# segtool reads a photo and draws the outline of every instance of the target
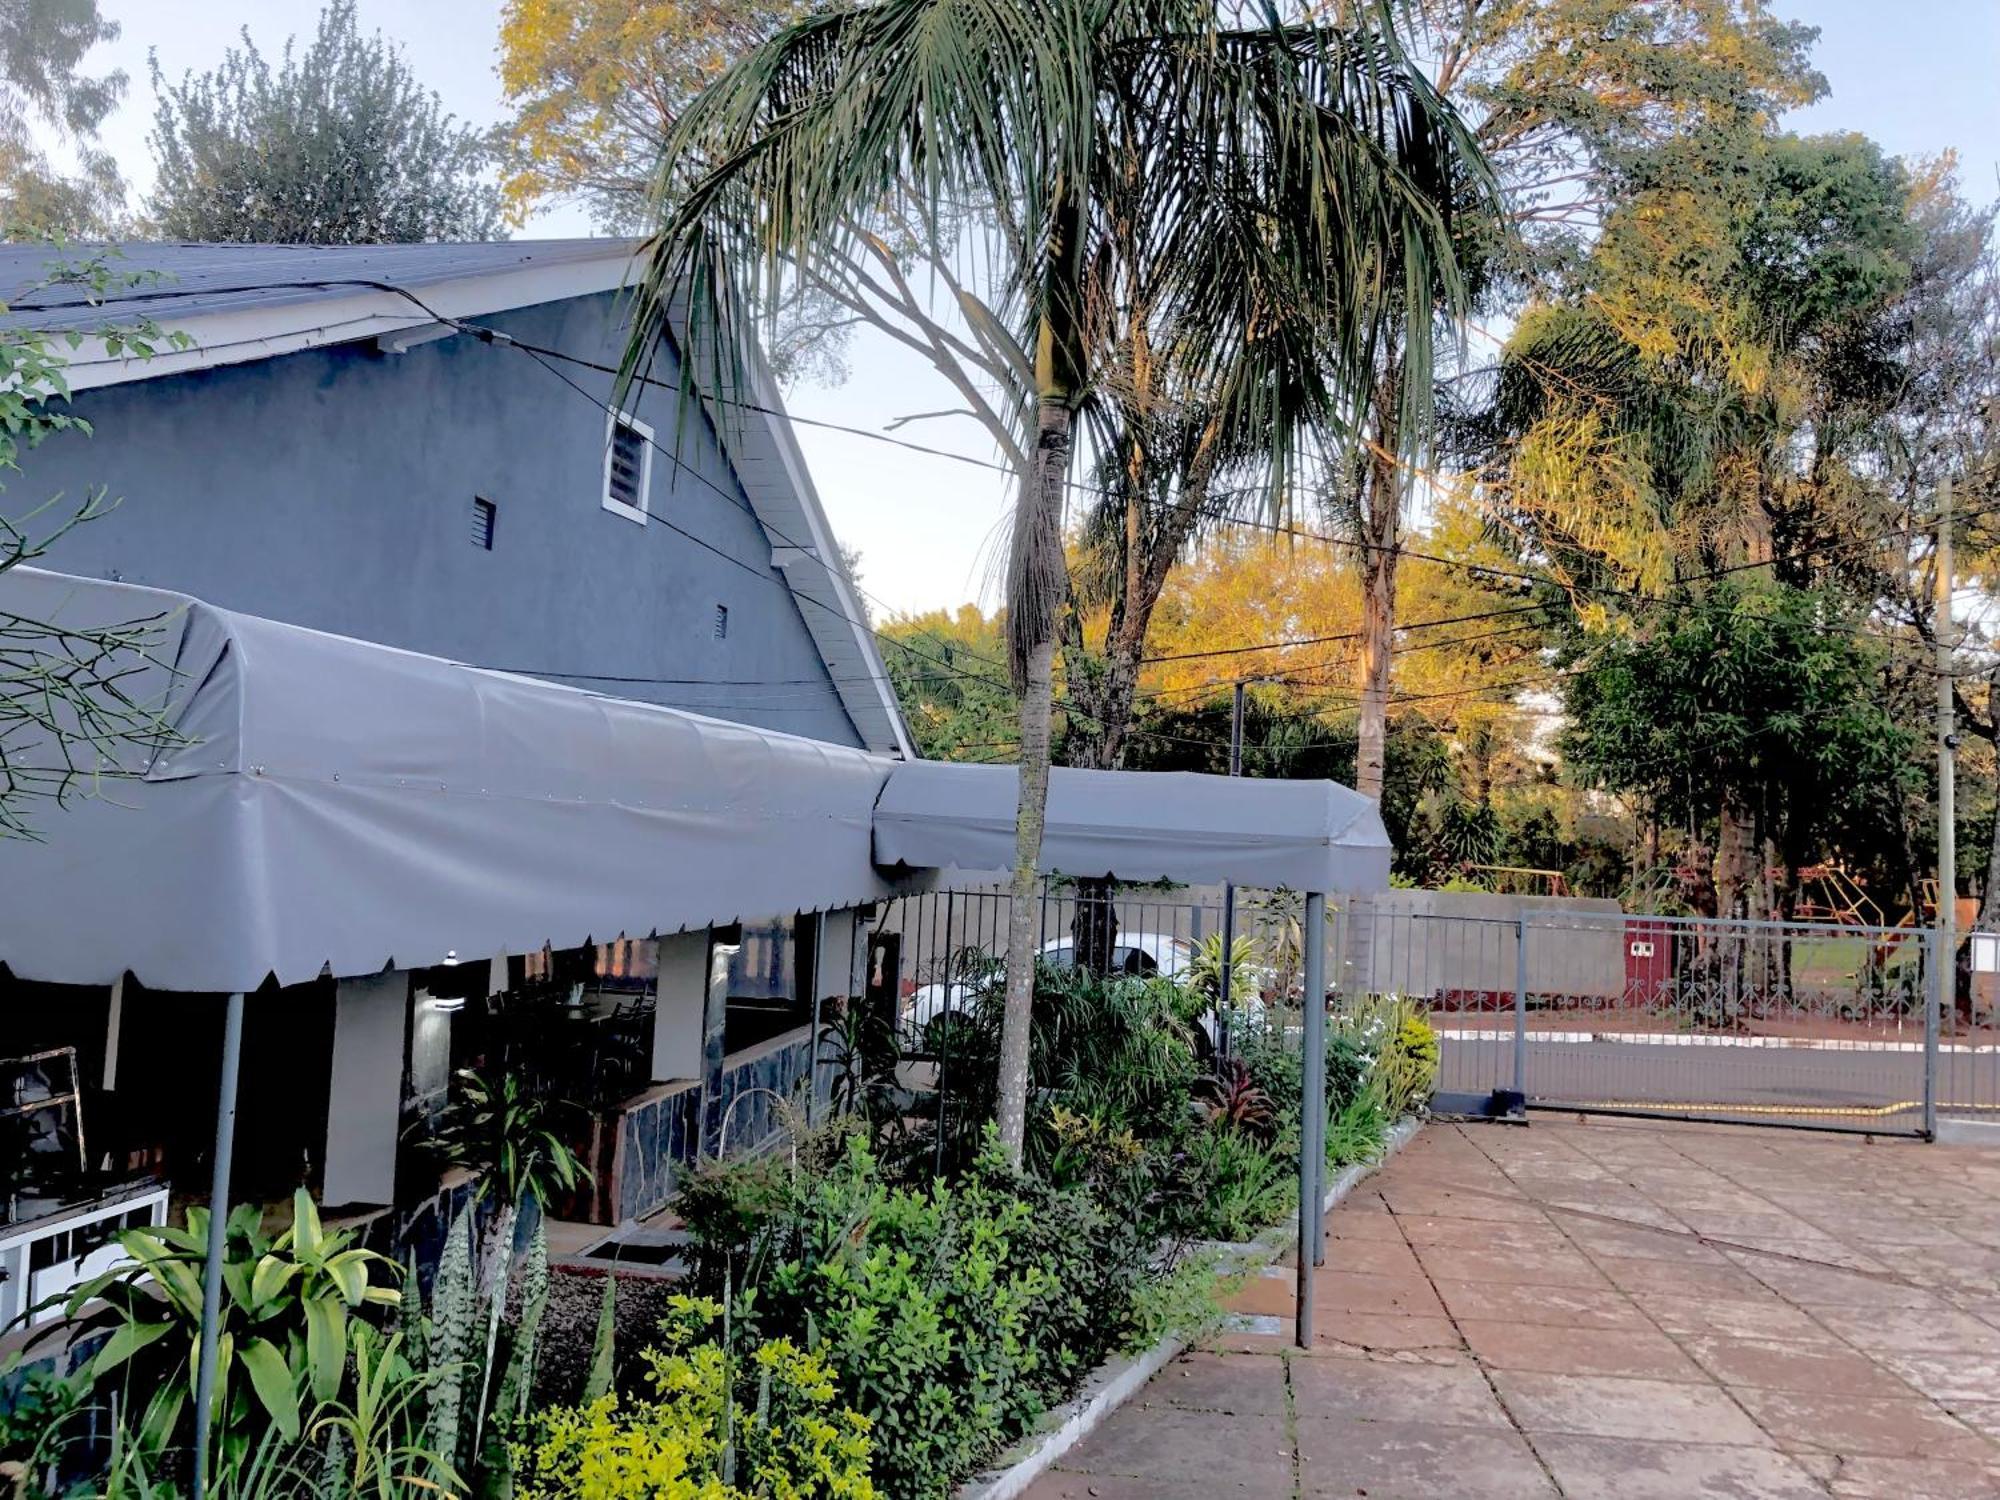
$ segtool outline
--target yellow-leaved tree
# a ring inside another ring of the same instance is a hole
[[[501,182],[509,216],[517,225],[549,200],[583,201],[601,227],[613,233],[637,233],[649,223],[647,198],[667,135],[688,101],[735,59],[806,9],[801,0],[507,0],[502,12],[499,72],[504,96],[516,113],[504,128],[509,154]]]

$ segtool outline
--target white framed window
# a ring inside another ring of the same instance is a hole
[[[608,422],[607,431],[602,505],[605,509],[643,525],[648,517],[654,433],[648,425],[625,413],[613,413]]]

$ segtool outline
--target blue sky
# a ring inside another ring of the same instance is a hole
[[[1832,86],[1830,97],[1787,122],[1801,131],[1860,130],[1899,155],[1959,151],[1962,189],[1975,200],[2000,199],[2000,0],[1776,0],[1777,14],[1822,28],[1818,64]],[[919,610],[990,596],[997,540],[1010,494],[998,476],[960,463],[910,453],[861,437],[802,428],[800,438],[838,533],[862,554],[864,586],[878,609]],[[246,23],[266,53],[276,54],[287,34],[311,32],[320,0],[102,0],[102,11],[125,27],[121,41],[98,56],[132,74],[131,96],[106,130],[106,141],[141,188],[151,175],[146,137],[153,111],[145,58],[154,46],[168,75],[212,66]],[[500,0],[357,0],[361,23],[403,43],[418,72],[462,118],[484,124],[501,118],[502,103],[493,70]],[[908,414],[954,404],[929,366],[884,338],[856,340],[852,378],[837,388],[802,387],[790,395],[796,413],[874,430]],[[981,431],[963,419],[920,424],[901,435],[982,458],[992,457]],[[558,209],[541,217],[527,232],[539,236],[589,233],[588,219],[575,209]]]

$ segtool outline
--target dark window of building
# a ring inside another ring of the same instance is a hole
[[[719,640],[727,638],[729,625],[729,611],[727,605],[717,604],[714,611],[713,632],[714,638]]]
[[[474,546],[491,551],[494,545],[497,510],[495,503],[485,497],[475,497],[472,502],[471,537]]]

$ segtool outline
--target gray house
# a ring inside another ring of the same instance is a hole
[[[675,349],[659,349],[638,399],[608,411],[625,337],[621,291],[633,269],[628,241],[586,240],[460,245],[312,246],[129,244],[109,264],[132,284],[99,307],[62,285],[19,296],[47,276],[46,247],[0,246],[4,326],[86,331],[145,315],[192,342],[145,359],[112,357],[86,342],[65,371],[93,435],[60,435],[27,457],[7,501],[105,489],[120,501],[116,515],[66,535],[41,564],[68,573],[178,590],[227,609],[892,754],[912,751],[822,508],[773,390],[731,409],[686,410]]]
[[[268,727],[266,676],[275,662],[288,712],[325,711],[297,686],[331,659],[363,661],[367,692],[304,736],[363,762],[417,764],[438,741],[536,734],[528,761],[617,807],[641,791],[672,804],[713,766],[791,763],[871,780],[913,752],[869,629],[769,376],[756,369],[739,402],[698,404],[684,397],[676,348],[660,347],[633,398],[613,408],[632,246],[614,241],[348,247],[129,245],[111,263],[137,279],[104,305],[46,280],[46,248],[0,246],[6,325],[81,334],[66,372],[89,432],[60,433],[24,457],[1,502],[11,516],[48,497],[109,492],[117,508],[61,537],[9,597],[42,612],[105,610],[171,616],[183,672],[160,692]],[[111,1228],[166,1212],[165,1193],[203,1193],[227,992],[249,991],[242,1047],[237,1193],[276,1198],[300,1182],[406,1243],[432,1233],[452,1183],[425,1147],[457,1066],[522,1068],[579,1108],[571,1130],[597,1181],[564,1212],[611,1225],[660,1208],[680,1167],[700,1151],[774,1130],[772,1099],[807,1086],[813,1007],[858,986],[857,910],[883,892],[852,813],[841,880],[751,882],[746,896],[624,899],[575,821],[448,874],[467,924],[344,964],[319,948],[301,970],[146,967],[121,949],[120,928],[168,906],[105,863],[102,951],[78,963],[36,948],[46,926],[18,902],[0,916],[0,1090],[36,1104],[37,1130],[0,1139],[0,1321],[96,1268]],[[142,813],[101,806],[56,815],[7,877],[19,889],[76,872],[82,845],[144,838]],[[517,870],[540,863],[546,890],[610,892],[540,926],[533,906],[481,926]],[[181,339],[144,360],[106,349],[101,330],[145,316]],[[752,802],[715,790],[701,803],[711,841]],[[243,675],[234,686],[194,680],[185,663],[203,649]],[[470,680],[492,696],[456,719],[440,708]],[[777,868],[786,847],[746,827],[741,845]],[[652,705],[748,726],[756,735],[701,729]],[[324,877],[302,901],[366,904]],[[397,872],[409,910],[441,887]],[[225,869],[186,869],[196,899]],[[310,631],[422,657],[324,643]],[[399,700],[414,673],[436,691]],[[230,773],[264,775],[259,751]]]

